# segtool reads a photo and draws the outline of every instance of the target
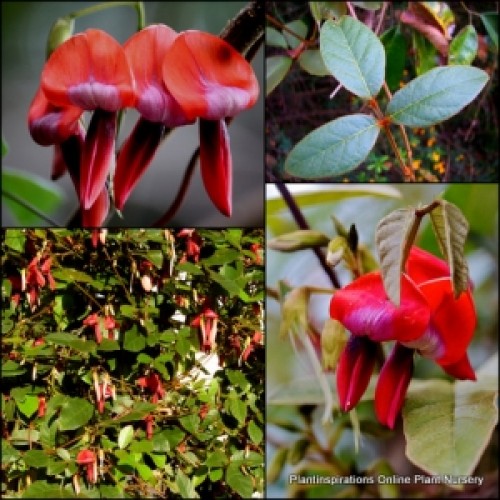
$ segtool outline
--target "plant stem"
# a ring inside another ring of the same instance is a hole
[[[75,11],[65,16],[71,19],[75,19],[81,17],[101,11],[110,8],[121,6],[128,6],[132,7],[136,10],[138,18],[138,31],[142,29],[145,25],[145,15],[143,2],[135,2],[120,1],[116,2],[108,2],[95,5]]]

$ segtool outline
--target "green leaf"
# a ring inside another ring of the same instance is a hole
[[[255,444],[260,444],[263,438],[263,432],[261,428],[256,424],[254,420],[253,420],[249,423],[247,431],[250,438]]]
[[[210,271],[209,273],[212,280],[216,282],[220,285],[229,293],[231,297],[239,295],[241,291],[241,287],[234,281],[230,279],[228,279],[213,271]]]
[[[366,157],[374,145],[379,133],[379,128],[374,117],[362,114],[354,114],[336,119],[316,129],[306,136],[292,149],[285,162],[285,169],[289,174],[307,179],[314,179],[333,176],[340,176],[356,168]]]
[[[6,360],[2,365],[2,369],[1,369],[3,378],[4,377],[11,377],[24,374],[26,371],[26,369],[14,361],[12,360]]]
[[[53,277],[57,280],[67,282],[73,282],[75,281],[87,283],[94,283],[94,279],[89,275],[81,271],[71,268],[66,267],[62,268],[52,270]]]
[[[139,453],[152,452],[153,450],[153,444],[152,440],[145,440],[135,441],[135,440],[131,442],[130,447],[129,449],[131,453]]]
[[[20,456],[19,451],[10,444],[7,440],[2,438],[1,455],[0,453],[2,466],[3,466],[9,463],[17,460]]]
[[[498,49],[498,12],[490,12],[486,13],[480,14],[480,17],[484,25],[489,36],[497,49]]]
[[[367,99],[377,95],[384,81],[385,73],[385,52],[382,44],[376,35],[363,23],[349,16],[344,16],[338,22],[326,21],[321,28],[320,37],[320,50],[326,66],[335,78],[348,90],[359,97]]]
[[[228,409],[231,414],[237,419],[240,424],[244,423],[247,415],[247,407],[246,403],[237,397],[227,399],[228,405]]]
[[[4,158],[8,153],[8,149],[9,151],[8,145],[5,139],[2,134],[2,158]]]
[[[144,335],[139,332],[137,325],[133,325],[131,329],[125,332],[124,339],[123,348],[128,351],[134,352],[138,352],[144,349],[146,345],[146,340]]]
[[[60,332],[62,333],[55,333],[49,334],[45,336],[45,341],[54,343],[54,344],[67,346],[77,351],[87,353],[91,353],[95,352],[96,348],[96,343],[93,341],[87,341],[80,338],[73,334],[66,333]]]
[[[430,213],[433,229],[437,239],[441,252],[449,264],[455,298],[459,297],[460,293],[467,290],[469,286],[469,275],[467,263],[464,256],[464,247],[469,227],[468,221],[457,206],[445,200],[440,200],[440,204]]]
[[[399,89],[399,84],[403,77],[403,73],[405,68],[406,62],[407,47],[406,40],[398,28],[391,28],[381,35],[380,39],[384,46],[386,54],[387,66],[385,79],[390,90],[394,92],[395,90]]]
[[[146,465],[140,463],[136,465],[136,468],[139,474],[144,481],[149,481],[153,476],[153,471]]]
[[[211,267],[209,266],[221,265],[239,260],[241,257],[241,252],[238,250],[230,248],[220,248],[211,256],[202,260],[201,263],[205,266]]]
[[[268,468],[267,479],[269,483],[273,483],[277,481],[282,473],[283,469],[286,464],[288,453],[288,447],[280,447],[275,453],[272,457],[269,464]]]
[[[268,248],[275,250],[286,252],[291,252],[304,249],[327,246],[330,240],[330,238],[319,231],[311,230],[298,230],[291,233],[284,234],[268,241]]]
[[[151,251],[147,252],[146,257],[157,269],[161,268],[163,264],[163,254],[161,250],[149,250]]]
[[[38,407],[38,396],[26,395],[23,400],[17,401],[17,406],[22,414],[29,418],[37,411]]]
[[[208,454],[204,464],[205,465],[210,468],[219,467],[223,467],[227,464],[228,460],[228,458],[225,453],[219,450],[218,450]]]
[[[44,468],[48,466],[50,458],[46,451],[40,450],[28,450],[23,456],[25,463],[29,466],[37,468]]]
[[[237,493],[243,498],[251,498],[253,493],[253,483],[251,477],[246,475],[242,472],[239,464],[235,463],[230,463],[226,471],[226,481],[229,486]]]
[[[308,49],[300,54],[298,61],[299,64],[302,69],[312,75],[317,76],[325,76],[330,74],[330,72],[324,63],[320,50],[316,49]]]
[[[25,230],[19,229],[8,229],[5,233],[5,242],[6,246],[17,252],[24,252],[25,244],[26,239]]]
[[[278,55],[279,56],[271,56],[266,58],[266,97],[279,85],[286,75],[291,67],[292,61],[291,57]]]
[[[178,491],[182,498],[199,498],[199,496],[195,489],[194,485],[187,475],[179,468],[176,472],[176,476],[175,483],[178,489]]]
[[[497,391],[495,377],[479,376],[477,382],[465,381],[457,381],[453,383],[442,380],[413,381],[409,388],[403,410],[404,431],[407,443],[406,453],[408,458],[419,467],[431,475],[441,475],[445,474],[469,476],[473,473],[490,439],[498,418],[496,405]]]
[[[131,425],[126,425],[121,429],[119,433],[117,442],[120,449],[124,449],[132,442],[134,435],[134,427]]]
[[[62,191],[58,185],[47,181],[47,180],[34,174],[26,174],[14,169],[2,165],[2,200],[12,213],[20,225],[25,226],[35,226],[46,220],[5,194],[9,193],[41,213],[49,215],[55,211],[60,205],[63,199]]]
[[[94,407],[90,402],[82,398],[65,398],[65,400],[61,407],[61,411],[58,418],[59,428],[61,431],[74,430],[84,426],[92,417],[94,413]]]
[[[196,414],[192,414],[190,415],[184,416],[179,419],[180,424],[190,433],[192,434],[196,434],[198,428],[200,423],[200,417]]]
[[[289,22],[285,25],[290,31],[297,35],[297,36],[292,35],[289,31],[283,31],[283,35],[287,41],[289,47],[293,49],[297,48],[301,42],[300,38],[301,39],[305,39],[307,35],[308,28],[306,24],[301,20],[297,20]]]
[[[376,229],[375,240],[380,262],[380,267],[385,290],[387,295],[394,304],[399,305],[400,301],[401,274],[421,219],[417,218],[413,209],[402,208],[392,212],[379,221]]]
[[[271,46],[287,49],[288,45],[282,33],[272,27],[266,27],[265,31],[265,35],[266,45]]]
[[[448,63],[449,65],[456,64],[468,65],[472,63],[476,56],[478,48],[478,37],[475,29],[473,25],[467,25],[454,37],[449,46]]]
[[[389,103],[387,109],[387,113],[393,121],[412,127],[423,127],[430,126],[445,120],[456,114],[476,97],[489,79],[488,74],[484,71],[475,67],[463,66],[446,66],[433,69],[413,80],[395,94]]]
[[[198,275],[203,275],[204,273],[202,269],[199,266],[189,262],[185,262],[177,265],[176,268],[179,272],[186,272],[195,276]]]
[[[72,498],[77,498],[71,489],[63,489],[60,485],[56,484],[50,484],[46,481],[39,480],[34,482],[23,491],[22,498],[34,498],[41,499],[45,498],[49,499]]]

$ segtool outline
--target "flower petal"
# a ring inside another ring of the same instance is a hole
[[[108,214],[110,204],[108,191],[106,187],[104,187],[101,192],[98,196],[96,200],[89,209],[85,210],[82,207],[81,212],[81,221],[82,227],[101,227],[103,224]]]
[[[451,276],[448,264],[443,260],[413,245],[406,263],[406,269],[407,273],[410,277],[417,285],[423,282],[438,278]]]
[[[136,84],[137,101],[135,107],[145,119],[154,122],[160,122],[171,127],[192,123],[193,120],[188,120],[181,107],[166,88],[162,76],[162,62],[168,50],[177,36],[177,32],[164,24],[156,24],[147,27],[135,34],[125,43],[124,47]]]
[[[114,178],[114,201],[118,210],[122,210],[125,203],[133,189],[151,162],[160,143],[165,128],[162,123],[156,123],[140,118],[137,123],[134,129],[122,147],[118,155],[116,168]]]
[[[375,408],[377,417],[380,423],[387,426],[392,429],[402,406],[413,372],[413,350],[406,347],[399,343],[396,343],[389,357],[384,364],[378,378],[375,394]]]
[[[463,356],[473,336],[476,325],[476,314],[471,292],[469,290],[461,294],[458,299],[454,299],[451,281],[448,277],[423,283],[419,288],[426,299],[431,309],[431,328],[439,338],[439,342],[442,347],[436,360],[440,365],[448,365],[459,361]]]
[[[226,216],[230,216],[232,212],[232,159],[230,149],[230,142],[226,124],[224,120],[214,121],[200,119],[200,165],[203,182],[208,195],[219,211]]]
[[[52,53],[43,70],[41,80],[41,85],[49,101],[53,104],[59,106],[75,105],[83,109],[90,110],[99,108],[109,111],[116,111],[121,108],[133,106],[135,101],[134,84],[127,58],[121,45],[112,37],[103,31],[95,29],[90,29],[72,37],[62,44]]]
[[[205,32],[190,30],[182,33],[178,36],[164,58],[163,67],[163,74],[165,85],[179,103],[189,117],[193,118],[200,117],[212,120],[216,120],[229,116],[233,116],[241,111],[254,105],[258,97],[259,91],[259,86],[251,65],[230,45],[218,37]]]
[[[82,113],[82,109],[74,106],[59,107],[55,106],[48,101],[43,91],[39,88],[30,106],[28,117],[28,124],[30,133],[34,141],[43,146],[58,144],[65,140],[70,136],[77,133],[79,125],[78,121]]]
[[[80,171],[80,192],[79,196],[81,205],[84,210],[88,210],[93,205],[97,198],[101,193],[105,184],[108,173],[114,160],[116,121],[116,114],[98,109],[94,113],[88,129],[83,150]]]
[[[356,405],[367,388],[376,361],[375,352],[376,347],[374,342],[365,337],[357,337],[353,335],[348,341],[340,357],[336,372],[337,388],[340,406],[343,411],[348,411]]]
[[[341,322],[353,335],[366,336],[376,342],[392,340],[409,341],[419,338],[425,331],[429,323],[430,315],[430,309],[423,295],[406,276],[402,275],[402,298],[400,307],[395,306],[387,297],[381,278],[380,272],[373,272],[364,275],[334,294],[330,306],[330,313],[331,317]]]
[[[465,355],[458,361],[452,364],[442,365],[443,370],[450,375],[458,379],[465,380],[476,380],[476,376],[474,370],[471,365],[469,360],[467,354],[463,354]]]

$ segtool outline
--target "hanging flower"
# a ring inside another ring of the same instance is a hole
[[[89,450],[83,450],[78,453],[76,460],[76,464],[84,466],[86,470],[86,474],[88,482],[94,485],[97,481],[97,462],[95,453]]]
[[[157,403],[159,399],[163,398],[165,394],[165,390],[163,386],[162,381],[160,377],[157,373],[151,372],[146,376],[137,379],[136,384],[143,388],[147,389],[152,395],[152,402]]]
[[[341,356],[337,370],[337,387],[342,410],[347,411],[355,406],[367,387],[374,365],[374,351],[377,342],[396,341],[393,351],[383,366],[378,379],[375,396],[375,410],[380,422],[392,428],[403,403],[413,370],[413,358],[415,352],[433,360],[442,367],[445,372],[458,379],[476,380],[466,352],[476,327],[476,315],[470,287],[455,299],[448,265],[440,259],[414,246],[406,263],[406,269],[401,278],[401,303],[399,307],[394,305],[386,295],[380,272],[372,272],[362,276],[344,288],[336,292],[331,301],[330,316],[342,323],[352,334]]]
[[[207,302],[205,302],[200,313],[191,321],[190,325],[194,327],[198,327],[201,335],[202,350],[209,354],[215,346],[217,331],[218,315],[209,307]]]
[[[162,138],[169,128],[192,123],[195,119],[189,119],[164,84],[162,76],[162,63],[165,55],[177,36],[176,32],[168,26],[161,24],[155,24],[147,27],[135,34],[123,45],[136,83],[137,100],[135,106],[141,115],[134,129],[122,147],[118,156],[114,182],[114,199],[116,207],[121,210],[133,189],[151,162]],[[182,64],[182,61],[177,61],[176,65]]]
[[[232,117],[255,104],[259,93],[259,86],[251,65],[230,45],[218,37],[201,31],[189,30],[178,35],[165,55],[163,62],[163,78],[166,88],[180,105],[188,120],[200,119],[199,127],[200,137],[200,164],[202,177],[207,194],[220,212],[227,216],[232,214],[232,160],[225,118]]]

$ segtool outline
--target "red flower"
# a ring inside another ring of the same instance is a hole
[[[152,395],[152,402],[157,403],[159,399],[164,397],[165,391],[161,379],[157,373],[150,372],[148,376],[137,379],[136,384],[143,388],[147,388]]]
[[[210,198],[219,211],[229,217],[232,211],[232,162],[225,118],[234,116],[240,112],[253,106],[258,98],[259,86],[251,66],[235,49],[218,37],[204,32],[191,30],[179,34],[166,54],[163,61],[163,76],[166,87],[181,107],[188,119],[200,118],[200,164],[203,182]]]
[[[84,110],[95,110],[88,129],[81,154],[80,174],[78,180],[79,199],[83,210],[89,210],[102,195],[106,178],[114,158],[114,148],[116,128],[116,112],[123,108],[133,106],[135,101],[134,83],[126,56],[120,44],[109,35],[100,30],[90,29],[85,32],[75,35],[59,46],[51,55],[42,72],[40,90],[31,106],[29,116],[30,130],[35,140],[45,145],[53,143],[58,144],[67,140],[70,136],[78,134],[78,119]]]
[[[201,335],[202,345],[202,349],[209,354],[215,346],[215,342],[217,330],[218,315],[205,303],[202,308],[202,312],[193,319],[190,324],[191,326],[198,327]]]
[[[355,406],[366,389],[373,369],[373,343],[394,340],[396,344],[391,355],[384,364],[377,383],[375,402],[377,416],[382,423],[392,428],[403,403],[405,394],[412,375],[414,351],[434,360],[450,375],[456,378],[475,380],[475,374],[467,356],[466,350],[472,338],[476,323],[476,316],[470,287],[455,300],[449,270],[445,262],[420,249],[413,247],[406,264],[406,271],[401,278],[401,303],[398,308],[386,296],[380,272],[373,272],[362,276],[343,289],[336,292],[331,301],[330,308],[331,317],[341,322],[353,335],[341,356],[337,370],[337,385],[341,408],[346,411]]]
[[[201,237],[196,233],[195,229],[183,229],[178,233],[178,237],[186,237],[186,252],[187,256],[192,262],[197,263],[199,259],[201,248],[203,241]]]
[[[93,326],[94,328],[94,333],[96,341],[99,345],[102,341],[102,333],[100,327],[100,318],[98,314],[99,313],[93,313],[83,320],[83,324],[87,326]]]
[[[83,450],[78,453],[76,460],[77,465],[83,465],[86,470],[87,474],[87,479],[89,483],[95,484],[97,481],[97,462],[95,453],[89,450]]]
[[[118,156],[116,171],[114,179],[114,196],[116,207],[121,210],[133,189],[151,162],[162,138],[165,134],[165,127],[172,127],[186,124],[194,121],[187,118],[184,112],[165,86],[162,76],[162,60],[178,34],[169,27],[161,24],[149,26],[134,35],[125,43],[124,48],[136,83],[137,99],[135,106],[141,115],[134,129],[122,147]]]
[[[43,394],[39,394],[38,397],[38,403],[37,416],[41,418],[41,417],[45,416],[46,410],[46,398]]]

